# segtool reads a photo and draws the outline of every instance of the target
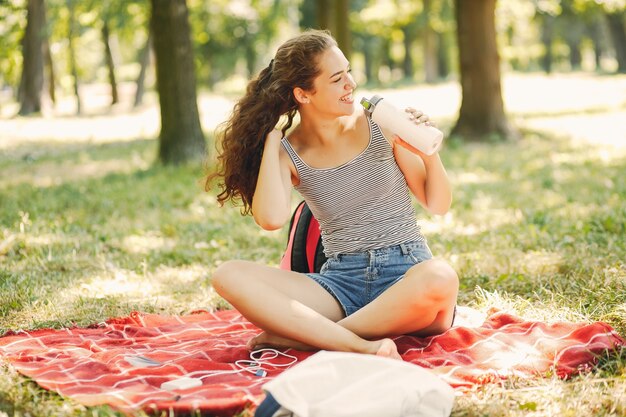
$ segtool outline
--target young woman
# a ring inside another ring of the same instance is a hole
[[[212,277],[213,288],[249,320],[265,331],[248,342],[252,350],[263,345],[359,352],[399,358],[395,344],[389,337],[404,334],[431,335],[447,330],[453,321],[458,289],[458,276],[447,263],[433,258],[416,220],[416,214],[409,195],[409,190],[425,209],[434,214],[447,213],[451,202],[451,192],[446,172],[438,154],[427,156],[388,132],[384,132],[355,104],[354,91],[356,87],[348,61],[328,32],[310,30],[284,43],[266,68],[248,85],[246,93],[237,104],[221,135],[220,169],[215,175],[222,179],[219,203],[241,198],[244,214],[252,214],[259,227],[269,230],[279,229],[290,219],[292,187],[299,191],[320,223],[325,253],[329,259],[318,274],[302,274],[239,260],[229,261],[219,266]],[[413,109],[407,109],[417,123],[427,123],[429,117]],[[283,115],[287,121],[281,131],[274,129]],[[287,136],[297,112],[300,121]]]

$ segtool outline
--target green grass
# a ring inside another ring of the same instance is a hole
[[[210,279],[214,268],[226,259],[241,258],[277,265],[284,247],[285,231],[262,233],[249,217],[241,217],[237,207],[218,208],[214,193],[204,193],[201,166],[165,167],[153,164],[156,143],[149,139],[98,145],[80,144],[57,144],[19,145],[0,155],[0,320],[0,333],[8,330],[87,325],[136,310],[166,314],[188,313],[199,308],[222,308],[227,306],[212,289]],[[514,143],[468,144],[451,140],[443,155],[455,190],[452,212],[442,217],[424,217],[423,222],[433,252],[452,263],[461,277],[460,303],[484,310],[494,307],[510,309],[525,317],[546,320],[604,320],[626,335],[626,156],[618,153],[607,155],[594,148],[588,150],[573,146],[567,139],[524,132],[523,140]],[[531,415],[536,416],[622,415],[626,413],[626,354],[602,359],[597,370],[565,382],[552,377],[529,380],[516,380],[485,386],[457,398],[453,416]],[[0,366],[0,415],[110,416],[119,415],[105,407],[85,407],[44,390],[6,366]]]

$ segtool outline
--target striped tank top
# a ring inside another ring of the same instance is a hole
[[[370,132],[370,140],[366,149],[352,160],[337,167],[329,168],[314,168],[307,165],[294,150],[287,138],[282,138],[282,145],[288,153],[296,168],[300,181],[296,188],[308,204],[313,214],[320,224],[321,234],[325,254],[329,257],[340,254],[365,251],[413,241],[426,241],[417,223],[416,212],[411,200],[407,183],[395,160],[392,148],[376,123],[367,118]]]

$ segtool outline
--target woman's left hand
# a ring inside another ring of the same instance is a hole
[[[422,124],[422,123],[428,126],[435,126],[434,122],[430,121],[430,120],[429,116],[420,110],[417,110],[411,107],[405,108],[405,112],[409,113],[409,115],[410,119],[414,121],[415,124]]]

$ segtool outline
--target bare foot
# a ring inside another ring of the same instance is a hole
[[[252,351],[264,348],[290,348],[303,351],[314,350],[314,348],[308,345],[286,338],[281,337],[264,331],[263,332],[255,336],[248,341],[246,346],[248,350]]]
[[[376,353],[377,356],[387,357],[393,359],[403,360],[398,351],[395,343],[390,339],[383,339],[378,342],[380,343]]]
[[[270,333],[264,331],[249,340],[246,346],[248,350],[252,351],[267,348],[276,348],[280,349],[289,348],[304,351],[318,350],[315,347]],[[362,352],[393,359],[402,360],[402,358],[398,352],[396,344],[390,339],[386,338],[378,341],[368,342],[372,349],[368,352]]]

